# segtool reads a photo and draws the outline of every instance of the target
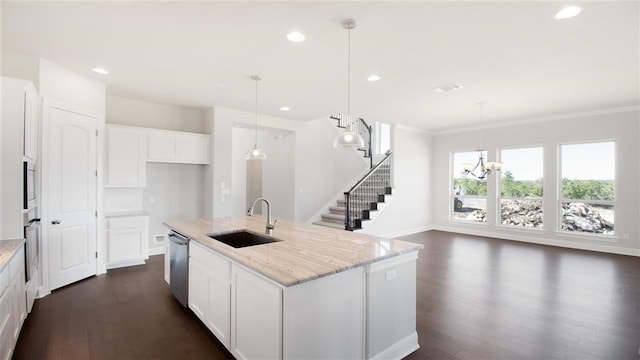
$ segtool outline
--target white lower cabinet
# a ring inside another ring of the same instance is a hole
[[[21,330],[22,326],[27,315],[26,302],[24,263],[24,247],[22,247],[13,257],[5,268],[0,273],[0,360],[9,360],[11,356]]]
[[[232,270],[232,286],[233,290],[232,299],[232,331],[231,352],[238,359],[246,360],[253,359],[282,359],[282,301],[283,291],[281,287],[262,277],[233,263]]]
[[[226,348],[230,348],[231,297],[230,272],[231,265],[230,261],[212,252],[194,241],[190,241],[189,246],[190,257],[189,262],[189,307]]]
[[[106,265],[107,269],[117,268],[127,266],[144,264],[148,256],[148,216],[132,216],[130,217],[120,217],[107,219],[106,235],[106,245],[107,249],[106,260]]]

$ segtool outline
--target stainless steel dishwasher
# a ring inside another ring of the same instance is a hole
[[[169,234],[170,246],[170,285],[172,293],[177,300],[185,307],[188,307],[188,255],[189,257],[188,247],[189,239],[185,236],[179,233],[173,231]]]

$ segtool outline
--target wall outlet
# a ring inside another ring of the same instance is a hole
[[[159,234],[161,235],[154,235],[153,238],[153,242],[156,244],[164,244],[166,240],[166,238],[164,234]]]
[[[622,237],[624,240],[628,240],[630,239],[630,235],[628,233],[624,233]]]
[[[148,200],[150,204],[154,204],[155,202],[155,197],[153,196],[149,196]]]

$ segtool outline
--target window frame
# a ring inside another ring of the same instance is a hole
[[[487,184],[487,193],[485,196],[475,195],[455,195],[454,189],[455,181],[455,153],[475,153],[482,152],[488,154],[488,150],[460,150],[458,151],[450,151],[449,156],[449,206],[448,204],[449,213],[448,220],[451,222],[481,226],[488,226],[489,224],[485,215],[485,221],[480,222],[460,219],[456,219],[454,216],[455,212],[455,206],[454,204],[455,198],[463,199],[479,199],[484,200],[486,213],[488,210],[489,188],[488,183],[489,179],[482,180]]]
[[[556,197],[557,217],[557,225],[555,231],[561,235],[572,236],[582,236],[598,238],[606,238],[610,239],[619,237],[615,224],[615,209],[617,208],[618,190],[617,181],[618,183],[618,142],[613,139],[593,139],[591,140],[585,140],[566,142],[559,142],[557,145],[557,193]],[[614,149],[614,200],[600,200],[570,199],[564,198],[564,191],[562,181],[563,177],[563,173],[562,169],[563,165],[563,146],[578,145],[599,144],[600,143],[613,143]],[[562,206],[563,203],[581,203],[612,206],[614,210],[614,226],[612,234],[596,233],[562,230],[563,211]]]
[[[506,150],[529,149],[542,149],[542,181],[543,193],[541,197],[530,198],[522,197],[502,197],[502,173],[500,176],[496,181],[496,222],[495,226],[498,227],[511,230],[540,231],[544,231],[546,228],[545,203],[544,199],[548,189],[545,188],[545,146],[542,144],[533,144],[529,145],[526,145],[498,148],[496,152],[498,157],[498,161],[502,161],[502,151]],[[502,224],[502,200],[539,200],[542,204],[542,226],[538,227],[531,227]],[[499,172],[503,173],[506,170],[503,164],[503,169]]]

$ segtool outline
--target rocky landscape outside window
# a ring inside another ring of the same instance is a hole
[[[499,220],[502,225],[530,228],[543,228],[543,147],[538,147],[527,148],[507,149],[501,151],[500,159],[503,164],[500,181],[500,216]]]
[[[560,231],[614,235],[615,193],[615,142],[600,142],[592,143],[560,145],[561,161],[561,172]]]
[[[455,220],[486,223],[486,216],[487,180],[478,180],[472,176],[463,174],[463,164],[467,163],[475,165],[478,161],[479,151],[471,152],[458,152],[452,154],[453,165],[451,197],[452,211],[451,219]],[[482,154],[485,160],[487,159],[487,152],[482,150]]]

